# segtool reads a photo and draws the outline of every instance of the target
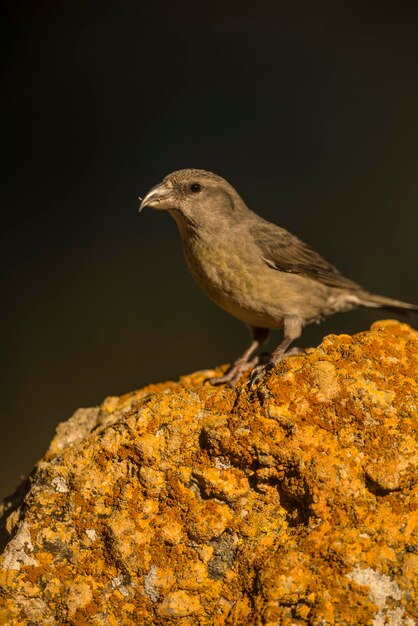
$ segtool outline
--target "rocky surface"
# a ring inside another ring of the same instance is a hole
[[[245,379],[236,389],[214,388],[203,382],[209,372],[200,372],[169,383],[153,385],[120,397],[107,398],[99,408],[81,409],[59,427],[47,453],[18,492],[2,505],[3,553],[0,563],[0,624],[134,626],[145,624],[218,625],[385,624],[413,626],[418,620],[418,333],[405,324],[388,321],[375,324],[370,331],[353,336],[328,336],[319,347],[302,356],[289,357],[257,390],[250,390]]]

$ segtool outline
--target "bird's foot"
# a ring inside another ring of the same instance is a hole
[[[266,375],[270,372],[285,358],[289,356],[294,356],[302,354],[306,351],[302,348],[294,347],[289,350],[285,352],[281,353],[275,353],[273,357],[266,362],[257,365],[252,371],[250,375],[250,385],[252,389],[261,382]]]
[[[235,387],[238,381],[243,374],[250,370],[254,370],[254,368],[264,359],[265,361],[266,355],[264,354],[255,356],[252,360],[246,361],[237,360],[224,376],[207,379],[209,383],[215,386],[225,384],[227,384],[231,387]],[[267,355],[268,357],[271,355]]]
[[[261,382],[267,373],[269,372],[275,367],[275,363],[271,360],[266,363],[257,365],[252,371],[250,375],[250,385],[252,389]]]

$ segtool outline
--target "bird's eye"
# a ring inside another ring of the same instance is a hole
[[[193,193],[197,193],[200,192],[202,188],[200,184],[198,183],[193,183],[190,185],[190,189]]]

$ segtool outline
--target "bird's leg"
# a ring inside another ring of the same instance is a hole
[[[233,387],[243,373],[249,369],[252,369],[259,361],[259,357],[255,357],[251,360],[250,360],[256,351],[258,349],[267,341],[269,334],[269,330],[265,328],[255,327],[250,326],[250,330],[252,337],[252,342],[245,352],[235,361],[225,375],[209,379],[212,385],[218,385],[226,383]]]
[[[301,347],[296,347],[296,346],[291,348],[286,351],[285,355],[286,359],[288,356],[294,356],[301,355],[306,353],[306,349]]]
[[[284,319],[284,337],[282,341],[279,345],[273,352],[270,359],[266,364],[255,367],[250,376],[251,382],[251,386],[253,386],[260,382],[266,373],[274,368],[286,355],[286,351],[290,344],[301,335],[302,329],[302,319],[296,316],[286,316]]]

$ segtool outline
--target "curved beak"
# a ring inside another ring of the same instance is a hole
[[[172,207],[172,203],[167,201],[171,195],[172,189],[164,185],[164,183],[160,183],[152,188],[146,195],[143,199],[140,198],[139,212],[141,212],[143,208],[148,207],[156,209],[167,209]]]

